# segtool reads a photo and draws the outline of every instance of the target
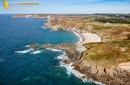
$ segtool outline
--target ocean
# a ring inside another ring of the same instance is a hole
[[[67,31],[60,30],[58,31],[52,31],[51,29],[47,28],[47,29],[43,27],[44,25],[47,21],[47,19],[17,18],[11,18],[12,15],[8,14],[1,14],[0,17],[0,85],[99,85],[89,80],[85,82],[84,82],[79,78],[75,76],[71,68],[66,66],[61,65],[61,61],[60,57],[63,55],[63,51],[58,50],[54,49],[43,49],[33,50],[29,48],[29,45],[34,44],[41,44],[39,45],[46,44],[51,44],[70,43],[76,43],[79,41],[79,37],[77,37],[74,33]]]

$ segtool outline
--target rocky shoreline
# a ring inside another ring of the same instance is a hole
[[[66,52],[66,57],[67,55],[69,59],[64,61],[63,63],[68,64],[72,62],[75,63],[72,65],[76,68],[74,68],[75,70],[80,72],[81,73],[87,75],[83,77],[83,79],[87,78],[87,79],[89,78],[95,81],[99,81],[103,83],[103,84],[110,85],[129,85],[130,83],[130,71],[122,69],[118,67],[114,67],[114,66],[109,69],[99,65],[97,65],[84,59],[85,58],[81,55],[84,55],[84,52],[80,53],[77,49],[76,51],[77,47],[77,46],[73,44],[65,43],[61,43],[63,44],[54,45],[50,45],[50,44],[38,46],[39,45],[34,44],[30,46],[31,49],[35,49],[36,50],[37,48],[44,49],[49,48],[63,50]]]
[[[118,67],[114,67],[114,66],[109,69],[99,65],[97,65],[94,63],[88,61],[84,59],[83,55],[88,55],[87,54],[87,53],[85,54],[84,51],[79,51],[78,48],[79,50],[79,45],[82,45],[80,44],[75,44],[61,43],[63,44],[53,45],[49,45],[51,44],[46,45],[42,45],[38,47],[41,49],[50,48],[56,49],[63,50],[66,52],[66,56],[70,57],[69,58],[69,59],[64,61],[63,63],[68,64],[72,62],[74,63],[73,65],[75,70],[80,72],[81,73],[87,75],[83,77],[83,79],[87,78],[87,79],[89,78],[95,81],[97,81],[107,85],[130,85],[130,71],[128,70],[122,69]],[[32,45],[30,47],[36,50],[37,46],[36,44]],[[53,30],[57,30],[59,29],[55,29]]]
[[[82,57],[83,51],[81,54],[80,60],[79,57],[78,56],[68,55],[66,56],[69,56],[70,60],[72,57],[77,57],[79,58],[72,58],[75,59],[74,62],[75,69],[80,72],[86,75],[87,78],[90,78],[94,80],[95,81],[99,81],[103,83],[103,84],[110,85],[129,85],[130,83],[130,77],[129,79],[130,75],[130,72],[126,70],[122,69],[118,67],[114,67],[114,66],[109,69],[99,65],[94,64],[96,63],[89,62]],[[58,28],[56,27],[50,26],[48,23],[47,28],[48,26],[50,27],[54,30],[58,30]]]
[[[65,51],[67,56],[69,57],[69,60],[74,61],[79,60],[81,56],[81,53],[77,50],[75,49],[77,49],[77,45],[73,44],[65,43],[60,43],[62,44],[53,45],[49,44],[43,45],[34,44],[30,45],[30,48],[35,50],[40,49],[48,49],[48,48],[61,50]]]
[[[130,72],[126,70],[122,69],[118,67],[114,67],[114,66],[109,69],[99,65],[93,64],[95,63],[89,62],[87,61],[82,58],[81,58],[75,65],[79,71],[80,71],[84,74],[89,78],[93,79],[93,80],[102,82],[103,84],[110,85],[129,85],[130,83]]]
[[[52,48],[55,49],[64,50],[66,53],[66,57],[67,55],[69,59],[64,61],[63,63],[68,64],[72,62],[75,63],[72,65],[76,68],[73,68],[81,73],[85,74],[85,76],[81,78],[83,78],[83,79],[87,78],[87,79],[89,78],[95,81],[102,82],[103,84],[110,85],[130,85],[130,70],[126,70],[119,67],[116,67],[114,66],[110,68],[107,68],[100,65],[98,65],[92,62],[90,62],[85,59],[84,59],[83,55],[87,55],[89,54],[83,51],[84,50],[80,51],[79,48],[81,47],[81,43],[77,44],[73,44],[63,43],[62,44],[54,45],[46,44],[48,45],[42,45],[34,44],[30,46],[30,48],[35,50],[40,49]],[[51,28],[53,31],[61,29],[64,30],[72,31],[72,32],[74,31],[80,34],[81,33],[83,33],[87,31],[78,30],[77,31],[76,26],[77,28],[79,24],[78,24],[72,28],[65,28],[67,29],[61,28],[60,24],[56,24],[51,22],[52,18],[49,16],[45,16],[41,18],[48,18],[48,21],[46,25],[44,26],[47,28]],[[91,26],[88,25],[88,30],[87,30],[88,32],[92,29]],[[86,40],[84,39],[83,39],[84,41]],[[83,36],[82,34],[81,36]]]

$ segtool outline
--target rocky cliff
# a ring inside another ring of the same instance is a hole
[[[89,78],[93,79],[93,80],[102,82],[103,84],[110,85],[130,85],[130,72],[126,70],[122,69],[118,67],[114,67],[114,66],[109,69],[99,65],[97,65],[91,62],[86,61],[86,60],[82,58],[78,61],[79,62],[75,64],[76,68],[84,74]]]
[[[74,62],[75,69],[80,72],[86,75],[87,78],[90,78],[96,81],[102,82],[103,84],[110,85],[130,85],[130,72],[129,70],[125,70],[118,67],[114,67],[114,64],[113,67],[109,68],[106,68],[100,65],[98,65],[94,63],[90,62],[83,58],[85,57],[81,56],[85,53],[83,52],[84,53],[77,52],[79,51],[75,49],[77,49],[77,46],[73,44],[63,43],[62,44],[54,45],[46,44],[48,45],[43,45],[39,46],[36,44],[31,45],[30,48],[32,48],[36,50],[38,48],[42,49],[49,48],[64,50],[66,53],[66,54],[69,58],[69,60],[66,60],[65,63],[70,63],[70,61]]]

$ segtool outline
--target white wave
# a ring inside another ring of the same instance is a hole
[[[95,81],[93,82],[99,85],[107,85],[105,84],[100,83],[102,82],[97,82]]]
[[[67,73],[68,75],[73,74],[77,77],[82,79],[83,76],[85,76],[85,74],[81,74],[81,73],[75,70],[74,71],[74,67],[73,65],[72,67],[73,63],[67,64],[63,64],[65,63],[61,62],[60,65],[61,66],[65,67],[67,71]]]
[[[74,63],[66,64],[62,62],[60,62],[60,66],[65,67],[67,71],[68,76],[69,75],[73,74],[77,77],[81,79],[82,79],[83,82],[93,82],[99,85],[106,85],[101,83],[102,82],[97,82],[90,79],[88,81],[87,77],[84,79],[81,77],[85,76],[86,76],[86,75],[79,72],[75,70],[74,71],[74,66],[72,66],[73,64]]]
[[[65,67],[67,71],[68,76],[69,75],[72,74],[76,74],[75,75],[80,78],[85,75],[83,74],[82,74],[74,70],[74,66],[73,65],[72,67],[73,63],[67,64],[63,63],[64,60],[68,60],[68,58],[65,53],[64,51],[63,54],[59,56],[58,56],[54,59],[63,60],[60,62],[60,66]]]
[[[107,84],[103,84],[100,82],[95,81],[91,79],[87,80],[89,79],[86,78],[81,80],[84,82],[93,82],[98,85],[105,85]]]
[[[68,58],[65,53],[65,51],[63,54],[56,57],[55,59],[62,60],[67,60]]]
[[[58,56],[54,59],[63,60],[60,62],[60,66],[65,67],[67,71],[68,76],[69,75],[73,74],[77,77],[81,79],[82,79],[83,82],[93,82],[99,85],[106,85],[101,83],[102,82],[97,82],[90,79],[88,81],[87,77],[84,79],[81,77],[85,76],[86,76],[86,75],[79,72],[75,70],[74,69],[73,62],[69,63],[71,64],[67,64],[63,63],[64,60],[68,60],[68,58],[65,53],[64,51],[63,54],[59,56]]]
[[[23,53],[24,54],[29,52],[33,50],[34,49],[26,49],[28,50],[19,51],[15,51],[15,53]]]
[[[46,29],[48,29],[44,26],[46,26],[46,22],[43,26],[40,27]]]
[[[56,52],[57,51],[62,52],[62,50],[55,49],[51,48],[46,48],[46,49]]]
[[[43,26],[40,27],[45,29],[45,27]]]
[[[82,79],[83,75],[84,77],[85,75],[80,73],[80,72],[74,70],[74,66],[73,65],[72,67],[73,63],[67,64],[63,63],[64,60],[68,60],[68,58],[65,53],[64,51],[63,54],[59,56],[58,55],[55,59],[63,60],[60,62],[60,66],[65,67],[67,71],[67,73],[68,75],[73,74],[77,77]]]
[[[38,50],[36,51],[34,51],[30,54],[38,54],[42,52],[43,51]]]
[[[30,47],[30,45],[26,45],[25,47]]]
[[[73,32],[74,34],[79,37],[79,41],[75,44],[81,43],[83,40],[81,35],[74,31]]]

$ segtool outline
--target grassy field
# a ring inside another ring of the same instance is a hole
[[[85,44],[83,45],[87,48],[86,52],[85,52],[83,57],[88,61],[90,61],[99,65],[101,65],[105,67],[110,68],[112,66],[118,66],[119,63],[124,62],[130,62],[130,42],[129,40],[125,40],[123,41],[118,41],[108,42],[92,43]]]

